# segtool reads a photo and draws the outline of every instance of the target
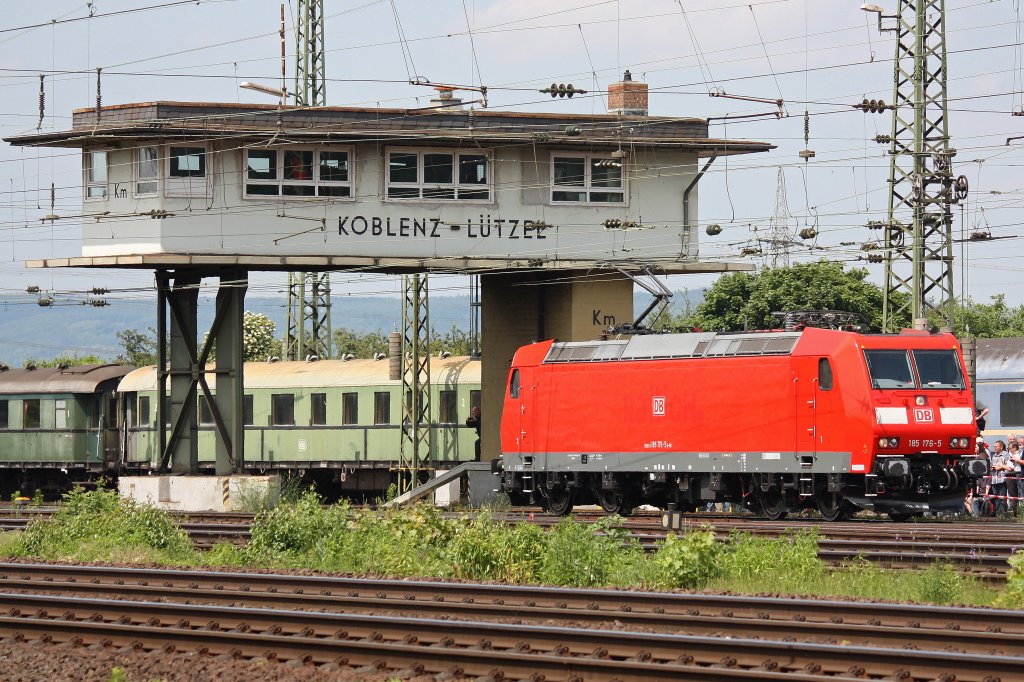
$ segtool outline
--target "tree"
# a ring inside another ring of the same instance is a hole
[[[134,329],[126,329],[115,333],[125,351],[116,358],[118,363],[140,366],[154,365],[158,362],[157,352],[156,329],[149,328],[150,335]]]
[[[777,328],[779,323],[770,313],[777,311],[816,310],[826,309],[847,311],[862,314],[873,329],[881,329],[884,293],[881,287],[866,280],[868,273],[866,269],[844,270],[843,264],[824,260],[781,268],[766,269],[754,274],[738,273],[721,276],[706,293],[704,300],[685,321],[687,325],[711,331],[733,331]],[[908,326],[911,320],[897,320],[897,326]]]
[[[362,334],[343,327],[333,329],[333,342],[338,358],[350,354],[357,358],[371,358],[377,353],[388,354],[388,337],[379,331]]]
[[[59,367],[63,366],[67,367],[97,364],[107,364],[107,361],[96,355],[87,355],[81,356],[66,353],[50,359],[43,359],[29,358],[24,361],[23,366],[27,367],[31,365],[35,367]]]
[[[280,342],[275,339],[276,326],[270,318],[263,314],[246,311],[243,317],[243,338],[244,360],[249,361],[262,361],[279,354],[280,348]]]
[[[1004,294],[993,295],[990,303],[979,303],[968,297],[965,301],[958,301],[953,303],[953,328],[958,332],[986,338],[1024,336],[1024,306],[1013,307],[1006,304]],[[939,311],[932,311],[929,316],[930,321],[934,326],[943,327],[946,323],[946,316]]]

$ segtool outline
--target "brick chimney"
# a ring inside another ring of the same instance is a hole
[[[608,88],[608,112],[611,114],[633,116],[648,116],[648,85],[645,83],[633,81],[629,70],[626,70],[622,81],[612,84]]]

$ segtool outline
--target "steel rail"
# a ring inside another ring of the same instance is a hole
[[[465,665],[495,665],[495,657],[505,675],[521,675],[524,670],[506,670],[506,656],[520,657],[525,652],[536,652],[527,658],[554,657],[564,674],[580,666],[593,666],[601,662],[640,663],[645,679],[662,678],[667,667],[704,671],[714,666],[754,670],[759,674],[771,671],[802,671],[820,675],[878,676],[939,678],[945,674],[963,682],[1024,673],[1024,658],[994,654],[978,654],[732,638],[496,623],[485,621],[464,621],[183,604],[105,600],[2,593],[0,605],[9,615],[0,617],[0,632],[64,634],[103,625],[110,638],[121,628],[120,637],[138,641],[145,632],[163,642],[207,642],[210,647],[227,643],[249,656],[272,653],[280,657],[312,657],[356,644],[377,645],[392,667],[392,648],[413,646],[419,653],[432,652],[424,658],[449,664],[455,654],[469,654]],[[404,660],[400,665],[427,665],[427,660]]]

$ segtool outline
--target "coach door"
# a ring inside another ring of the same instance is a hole
[[[796,357],[794,361],[795,375],[794,379],[795,387],[795,450],[801,464],[808,467],[812,464],[816,455],[818,395],[818,358]]]

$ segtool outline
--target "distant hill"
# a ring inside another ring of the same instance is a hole
[[[0,307],[0,361],[18,367],[28,358],[47,359],[66,353],[114,358],[122,351],[115,333],[125,329],[147,330],[156,325],[156,299],[110,299],[111,305],[103,308],[72,304],[38,307],[35,296],[10,297]],[[343,327],[362,333],[373,331],[391,332],[401,327],[402,301],[397,297],[365,296],[335,296],[332,301],[332,327]],[[431,325],[440,333],[454,326],[464,330],[470,326],[469,300],[467,296],[434,296],[430,300]],[[278,337],[284,334],[286,312],[281,298],[250,296],[246,298],[246,309],[267,315],[276,323]],[[693,307],[703,299],[703,289],[676,293],[672,300],[673,313],[684,309],[687,299]],[[199,329],[201,334],[211,324],[214,311],[213,298],[200,301]],[[638,313],[651,301],[650,295],[636,294],[634,306]]]

